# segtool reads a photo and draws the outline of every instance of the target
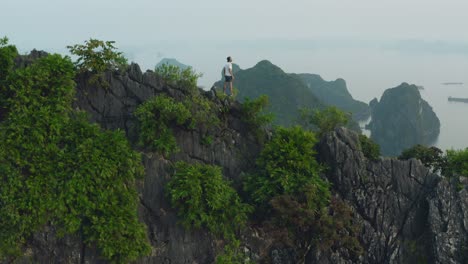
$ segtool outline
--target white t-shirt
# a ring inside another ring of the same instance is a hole
[[[233,71],[232,70],[232,64],[233,63],[229,62],[224,66],[224,72],[225,76],[231,76],[231,74],[229,70]]]

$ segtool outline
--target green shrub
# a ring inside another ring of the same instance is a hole
[[[180,88],[184,89],[190,93],[194,93],[198,90],[197,85],[198,78],[199,78],[203,75],[196,72],[190,67],[183,69],[177,66],[168,64],[163,64],[155,68],[155,72],[161,77],[166,84]]]
[[[138,107],[134,114],[139,121],[139,145],[144,146],[148,146],[153,150],[158,152],[164,155],[168,155],[177,151],[178,149],[172,129],[170,127],[173,125],[182,125],[189,121],[191,113],[183,103],[177,102],[173,99],[165,95],[159,95],[147,101]]]
[[[380,156],[380,146],[371,140],[371,139],[364,135],[360,134],[359,137],[360,147],[365,157],[371,160],[378,160]]]
[[[75,65],[80,72],[85,72],[102,73],[107,70],[111,70],[122,69],[126,68],[128,63],[127,59],[123,56],[122,52],[118,52],[114,45],[115,41],[104,41],[95,39],[92,39],[85,41],[85,44],[76,44],[72,46],[67,46],[71,54],[76,55],[78,58]]]
[[[71,46],[67,46],[71,54],[76,55],[78,58],[75,65],[79,73],[84,73],[91,72],[92,74],[89,80],[88,80],[90,84],[99,84],[105,88],[109,88],[110,84],[103,79],[105,71],[110,70],[117,70],[124,71],[128,66],[128,60],[123,56],[122,52],[118,52],[114,45],[115,41],[103,41],[95,39],[90,39],[89,41],[85,41],[85,44],[78,44]]]
[[[215,106],[213,102],[201,94],[197,92],[188,96],[184,99],[183,103],[186,107],[191,113],[191,119],[192,121],[189,128],[193,128],[198,125],[198,126],[213,127],[218,126],[220,123],[219,117],[217,115]]]
[[[258,140],[263,140],[264,134],[265,133],[261,130],[273,121],[273,115],[270,113],[265,113],[264,110],[268,104],[268,97],[265,95],[263,95],[253,100],[246,97],[242,105],[242,120],[248,124],[255,134]]]
[[[21,248],[34,233],[40,232],[45,225],[52,224],[58,231],[58,235],[78,233],[88,246],[96,246],[104,257],[113,262],[127,263],[149,253],[149,247],[144,226],[138,221],[137,212],[138,197],[135,188],[135,179],[143,175],[140,155],[132,150],[122,132],[104,132],[96,125],[89,124],[85,115],[73,111],[71,103],[74,97],[74,68],[69,58],[63,58],[59,55],[48,55],[28,67],[11,72],[6,79],[6,85],[2,87],[9,92],[1,95],[9,111],[0,125],[0,173],[2,181],[0,188],[0,259],[21,254]]]
[[[398,158],[401,160],[407,160],[412,158],[419,159],[426,167],[430,168],[435,171],[440,171],[444,167],[446,163],[446,159],[443,155],[443,151],[435,147],[427,147],[419,144],[403,151]]]
[[[312,126],[312,128],[318,132],[319,136],[323,136],[324,134],[332,131],[336,128],[342,126],[346,126],[350,120],[350,115],[344,112],[338,108],[334,106],[330,106],[322,110],[318,110],[302,109],[301,112],[302,117],[306,122],[307,124]]]
[[[177,209],[183,226],[187,229],[205,227],[215,235],[224,237],[225,239],[234,240],[236,230],[244,226],[247,220],[247,215],[253,210],[249,205],[242,203],[236,191],[230,186],[229,182],[223,179],[220,167],[198,164],[189,164],[182,162],[178,162],[175,166],[175,173],[166,187],[167,194],[173,207]]]
[[[0,82],[5,80],[9,73],[12,69],[14,65],[14,59],[18,56],[18,52],[15,46],[13,45],[8,45],[8,39],[9,38],[5,37],[4,38],[0,38]]]
[[[446,155],[446,165],[442,170],[442,174],[446,176],[453,176],[457,175],[461,176],[468,177],[468,148],[467,148],[463,150],[447,150]]]
[[[314,147],[317,141],[313,133],[304,130],[299,127],[285,128],[279,127],[274,133],[270,142],[266,143],[257,162],[258,172],[245,177],[244,188],[256,204],[265,205],[274,197],[285,194],[290,195],[299,195],[307,193],[310,207],[321,208],[326,205],[330,195],[328,183],[319,177],[321,167],[318,163],[315,158],[316,153]]]

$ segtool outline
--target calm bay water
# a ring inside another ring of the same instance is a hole
[[[423,98],[432,106],[434,111],[440,120],[441,124],[440,135],[434,145],[442,149],[463,149],[468,147],[468,103],[448,101],[449,96],[455,97],[468,98],[468,89],[467,84],[461,85],[449,85],[435,84],[426,86],[425,89],[420,91]]]

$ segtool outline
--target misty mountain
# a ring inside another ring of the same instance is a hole
[[[372,115],[372,120],[368,127],[371,131],[371,138],[380,145],[382,154],[387,155],[398,155],[403,150],[417,144],[430,145],[437,139],[440,131],[440,121],[429,104],[422,98],[416,85],[410,85],[406,83],[402,83],[398,87],[387,89],[382,96],[379,103],[376,98],[372,100],[370,104]]]
[[[313,93],[314,95],[327,105],[333,105],[347,112],[351,112],[354,120],[358,121],[367,119],[370,115],[370,108],[366,103],[353,99],[352,95],[349,92],[345,80],[340,78],[334,81],[324,81],[320,75],[304,73],[302,74],[292,74],[300,78]]]
[[[187,65],[186,65],[180,62],[174,58],[163,58],[156,66],[156,68],[164,64],[166,64],[176,66],[183,70],[188,68],[189,67],[191,66]]]
[[[264,94],[268,96],[270,105],[267,110],[272,112],[275,116],[275,123],[288,126],[295,123],[300,119],[299,110],[304,107],[315,108],[322,108],[326,105],[314,95],[301,79],[286,73],[279,67],[266,60],[258,62],[254,67],[244,70],[240,69],[236,69],[235,74],[234,86],[239,92],[237,98],[242,101],[246,98],[256,98]],[[223,80],[214,85],[218,87],[223,87]]]

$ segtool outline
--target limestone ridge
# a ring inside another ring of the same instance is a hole
[[[421,96],[417,86],[403,83],[400,86],[386,90],[382,96],[380,102],[375,99],[371,101],[372,121],[368,126],[371,131],[371,136],[373,140],[381,146],[382,155],[398,155],[403,150],[417,144],[431,145],[437,138],[440,131],[440,121],[430,106]]]

